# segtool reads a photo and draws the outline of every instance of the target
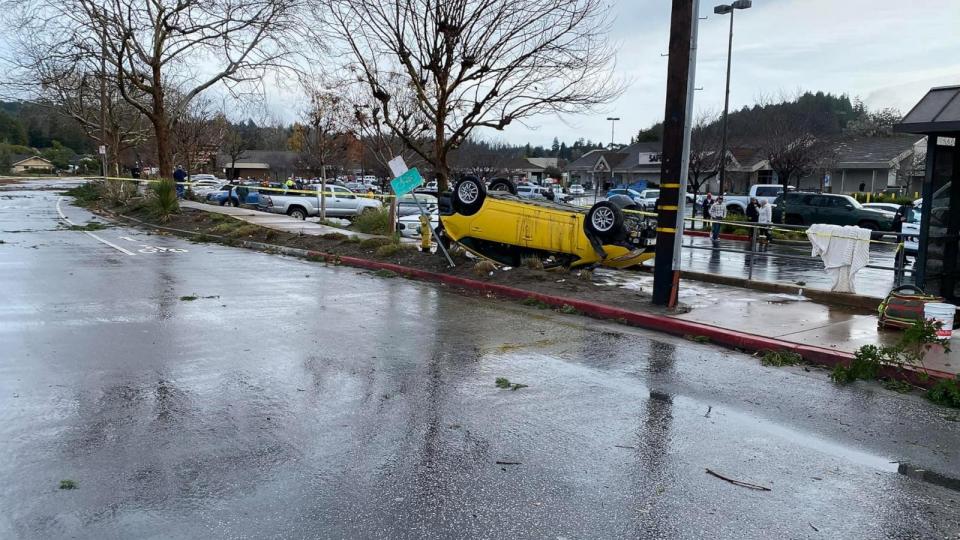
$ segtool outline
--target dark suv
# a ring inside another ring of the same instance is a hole
[[[848,195],[804,192],[791,192],[780,195],[774,202],[775,206],[773,216],[775,222],[796,225],[809,225],[817,223],[858,226],[878,232],[873,234],[874,238],[882,236],[881,232],[890,232],[894,229],[892,216],[882,212],[864,208],[854,199]]]

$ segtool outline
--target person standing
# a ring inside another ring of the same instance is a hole
[[[769,243],[771,234],[770,227],[772,224],[772,205],[770,205],[766,199],[761,199],[758,211],[758,223],[761,227],[760,231],[761,235],[759,239],[761,250],[765,252]]]
[[[722,225],[721,221],[727,217],[727,210],[722,196],[718,196],[709,209],[709,216],[711,220],[713,220],[711,232],[711,239],[715,245],[719,243],[719,238]]]
[[[247,196],[249,195],[249,188],[243,184],[239,184],[236,189],[237,198],[233,201],[234,207],[239,207],[246,203]]]
[[[176,189],[177,197],[181,199],[184,197],[185,189],[184,183],[186,180],[188,175],[181,165],[177,165],[177,166],[173,174],[173,177],[176,183]]]
[[[747,206],[745,212],[748,222],[753,223],[758,223],[758,213],[759,203],[755,197],[751,197]]]

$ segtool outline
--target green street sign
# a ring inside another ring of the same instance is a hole
[[[412,191],[423,184],[424,182],[423,178],[416,168],[411,168],[401,175],[390,182],[392,188],[396,196],[402,196]]]

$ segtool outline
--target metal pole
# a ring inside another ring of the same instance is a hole
[[[433,234],[437,239],[437,243],[438,247],[442,252],[448,261],[451,268],[456,266],[439,237],[435,228],[430,224],[430,227],[433,232]],[[411,195],[418,207],[422,216],[426,215],[428,218],[428,223],[430,223],[429,218],[429,215],[422,206],[420,202],[413,191]]]
[[[654,282],[652,300],[654,305],[669,306],[674,300],[680,273],[672,267],[677,233],[676,225],[680,201],[681,171],[684,147],[690,69],[691,43],[694,21],[694,0],[672,0],[671,22],[669,44],[669,55],[664,120],[660,194],[657,212],[657,241],[654,262]]]
[[[100,113],[101,135],[101,145],[106,147],[107,143],[106,112],[106,82],[105,78],[106,66],[106,35],[102,30],[100,33],[101,42],[100,75]],[[105,151],[101,156],[101,163],[103,171],[104,182],[107,177],[107,173],[108,163]]]
[[[699,10],[700,0],[694,0],[690,46],[690,57],[688,73],[686,106],[679,188],[677,207],[672,269],[678,273],[681,269],[681,259],[683,232],[685,228],[685,205],[689,171],[690,153],[695,85],[698,38]],[[679,284],[678,280],[674,280],[674,289],[671,294],[671,300],[668,305],[672,308],[677,302]]]
[[[729,103],[732,49],[733,17],[735,9],[731,9],[730,14],[730,20],[728,44],[728,52],[725,91],[725,99],[722,120],[721,149],[720,158],[720,171],[718,183],[718,195],[723,196],[725,187],[725,169],[727,146],[727,124]]]

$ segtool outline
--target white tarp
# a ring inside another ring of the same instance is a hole
[[[821,256],[826,270],[834,275],[833,292],[855,293],[853,279],[856,273],[869,263],[869,243],[871,235],[871,230],[853,226],[843,226],[823,224],[814,224],[807,231],[807,235],[812,245],[812,256]]]

